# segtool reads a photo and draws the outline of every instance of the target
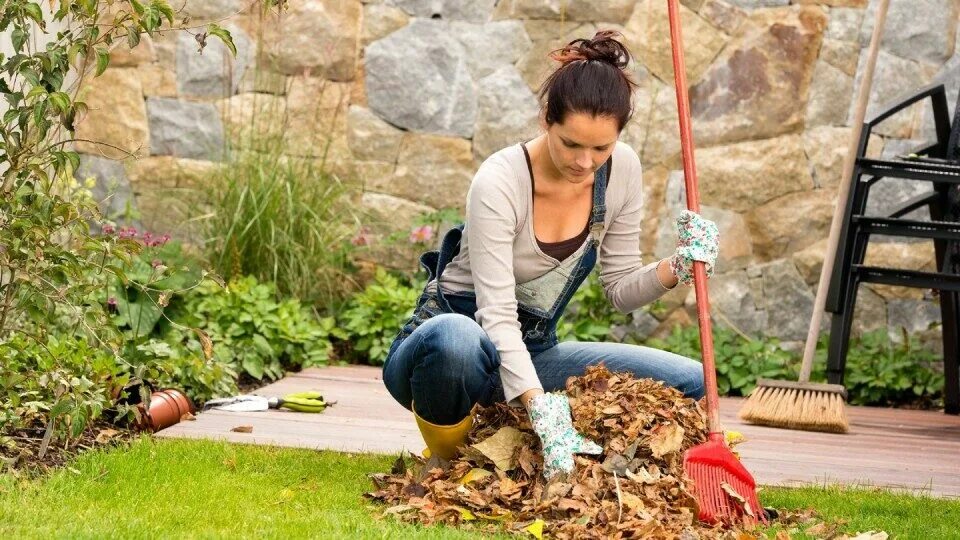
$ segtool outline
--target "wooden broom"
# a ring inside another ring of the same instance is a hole
[[[890,0],[881,0],[879,4],[862,79],[860,86],[848,151],[845,158],[837,204],[833,217],[818,285],[798,382],[761,379],[739,412],[739,417],[749,423],[792,429],[844,433],[849,429],[845,408],[846,390],[842,385],[810,383],[809,378],[819,336],[819,330],[825,306],[830,275],[834,265],[844,210],[847,205],[858,146],[870,93],[879,46]]]

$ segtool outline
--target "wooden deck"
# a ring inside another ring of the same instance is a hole
[[[940,412],[857,407],[848,407],[852,431],[843,435],[793,431],[742,424],[736,417],[741,399],[722,398],[721,417],[726,429],[742,431],[748,440],[739,447],[743,461],[761,485],[839,484],[895,488],[944,497],[960,498],[960,417],[946,415]],[[298,413],[284,410],[252,413],[209,411],[198,415],[196,421],[183,422],[158,433],[158,437],[177,437],[223,439],[234,442],[359,452],[396,453],[402,450],[421,451],[423,443],[410,412],[396,403],[382,385],[379,368],[352,366],[310,369],[289,376],[258,391],[260,395],[281,395],[294,391],[320,390],[327,400],[338,402],[321,414]],[[236,433],[229,430],[238,425],[253,425],[253,433]]]

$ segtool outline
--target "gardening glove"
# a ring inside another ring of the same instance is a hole
[[[693,284],[693,261],[701,261],[705,263],[707,278],[713,274],[713,268],[719,252],[719,233],[716,224],[689,210],[684,210],[677,219],[678,243],[676,251],[669,261],[671,270],[678,280],[688,286]]]
[[[535,396],[529,400],[528,410],[534,430],[540,438],[543,447],[544,467],[544,475],[548,480],[561,472],[570,473],[574,468],[573,455],[577,453],[599,454],[603,451],[600,446],[577,433],[572,424],[571,410],[566,396],[558,393],[546,393]]]

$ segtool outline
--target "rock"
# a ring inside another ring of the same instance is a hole
[[[363,187],[364,192],[371,190],[376,186],[380,186],[387,185],[394,174],[396,162],[370,161],[357,161],[353,163],[356,179]]]
[[[699,186],[703,203],[739,212],[746,212],[787,194],[812,189],[813,181],[802,147],[802,138],[796,134],[770,139],[739,143],[721,147],[701,148],[696,150],[696,162],[698,166]]]
[[[450,32],[461,43],[466,54],[467,65],[474,79],[478,80],[506,66],[512,67],[533,45],[520,21],[497,21],[484,24],[457,22],[450,23]]]
[[[737,34],[690,92],[691,110],[699,144],[706,145],[770,137],[801,130],[803,125],[803,106],[807,101],[811,81],[827,18],[820,8],[805,6],[754,11]]]
[[[668,177],[670,173],[669,169],[661,165],[657,165],[650,167],[644,167],[643,178],[644,217],[641,223],[641,250],[643,254],[654,253],[658,239],[654,233],[659,230],[660,222],[664,219],[668,219],[665,215],[665,191]]]
[[[767,321],[764,336],[775,336],[783,340],[805,340],[809,329],[814,300],[813,295],[792,263],[789,259],[781,259],[761,266],[762,278],[762,306],[767,316]],[[824,318],[824,326],[827,326],[827,318]]]
[[[803,278],[808,285],[816,287],[819,281],[828,240],[827,237],[801,250],[796,251],[792,255],[792,261]]]
[[[591,23],[584,24],[546,20],[526,20],[522,23],[531,42],[530,48],[521,57],[517,66],[531,90],[537,92],[541,84],[553,70],[560,65],[549,58],[549,53],[566,45],[574,39],[592,37],[597,30],[597,26]]]
[[[234,24],[225,26],[230,31],[237,50],[235,57],[218,37],[209,36],[202,54],[198,49],[198,44],[189,32],[180,32],[176,52],[176,64],[178,91],[181,96],[190,97],[225,97],[236,93],[247,67],[253,59],[253,47],[245,32]]]
[[[516,142],[532,138],[537,135],[539,106],[536,99],[514,66],[506,66],[479,81],[478,86],[479,94],[477,120],[473,141],[473,155],[477,161],[482,161],[495,152]]]
[[[663,163],[678,155],[681,149],[678,131],[678,116],[675,92],[673,88],[651,77],[649,91],[651,98],[651,110],[648,121],[641,159],[646,164],[654,164]]]
[[[177,76],[175,70],[161,65],[158,63],[139,65],[135,71],[139,78],[144,97],[166,97],[173,98],[177,96]]]
[[[813,170],[813,176],[814,186],[818,188],[826,188],[835,193],[838,189],[843,171],[843,163],[848,152],[852,129],[844,127],[818,126],[805,132],[803,138],[804,150]],[[872,136],[868,145],[867,153],[868,157],[879,157],[884,143],[882,138],[878,136]]]
[[[411,24],[368,46],[365,60],[366,88],[369,107],[380,117],[397,126],[412,130],[467,137],[472,136],[476,118],[477,98],[473,81],[464,59],[466,54],[461,44],[447,30],[449,25],[440,21],[415,19]]]
[[[625,24],[634,8],[634,0],[610,0],[602,2],[597,2],[589,0],[567,0],[561,1],[551,0],[546,2],[542,0],[500,0],[494,12],[493,19],[539,19],[581,22],[588,22],[599,21],[621,25]]]
[[[464,210],[466,194],[475,170],[470,142],[463,139],[424,134],[406,133],[403,139],[394,176],[386,179],[384,184],[367,184],[371,190],[423,203],[437,208],[452,207]]]
[[[925,0],[913,2],[890,2],[881,42],[882,50],[900,58],[936,64],[941,64],[954,54],[958,9],[958,3],[953,0]],[[871,1],[865,12],[859,36],[861,45],[865,47],[870,43],[879,2],[875,0]],[[913,87],[921,84],[915,81]]]
[[[892,100],[930,80],[932,76],[926,69],[916,62],[895,56],[881,49],[878,54],[866,115],[868,120],[889,106]],[[912,127],[916,123],[919,107],[913,106],[889,118],[875,128],[874,133],[891,137],[908,138],[912,133]],[[867,55],[862,53],[854,82],[855,88],[859,87]],[[848,115],[848,123],[852,121],[855,114],[855,103],[852,103]]]
[[[111,159],[123,159],[130,153],[147,153],[150,146],[149,130],[140,79],[135,69],[116,68],[106,70],[101,76],[88,79],[84,85],[86,96],[84,100],[89,108],[88,115],[77,122],[75,134],[76,138],[96,142],[77,141],[75,147],[78,152],[99,155]],[[95,143],[106,143],[110,146]]]
[[[350,81],[356,72],[358,63],[362,6],[360,0],[287,0],[288,7],[279,23],[273,18],[270,23],[263,26],[263,36],[264,52],[277,72],[289,75],[313,75],[336,81]]]
[[[864,264],[868,266],[875,266],[925,271],[934,271],[935,265],[935,252],[932,243],[928,242],[921,243],[879,242],[875,241],[868,243]],[[898,299],[922,299],[925,289],[906,287],[898,287],[880,284],[868,283],[866,286],[887,300]]]
[[[720,327],[733,328],[751,336],[759,336],[766,327],[767,313],[756,305],[762,300],[755,297],[749,283],[748,277],[745,271],[740,270],[712,276],[709,281],[710,291],[711,319]]]
[[[363,20],[361,42],[362,48],[372,43],[409,24],[410,16],[403,10],[390,4],[368,3],[363,6]]]
[[[210,162],[187,159],[180,159],[169,156],[155,156],[131,161],[126,166],[127,176],[136,198],[143,225],[149,230],[157,234],[168,233],[187,242],[196,242],[202,240],[198,233],[187,221],[189,217],[195,217],[197,197],[212,175],[216,174],[217,164]]]
[[[126,40],[118,41],[114,47],[110,52],[110,58],[109,67],[113,68],[120,67],[134,67],[144,64],[148,64],[156,60],[156,54],[151,36],[145,34],[141,36],[139,44],[132,49],[129,48]]]
[[[865,287],[861,287],[857,295],[852,326],[852,336],[859,336],[871,331],[883,328],[887,328],[887,308],[886,303],[883,298]]]
[[[864,10],[853,8],[832,8],[829,13],[829,21],[826,33],[826,37],[837,40],[851,42],[859,41],[860,28],[862,23]],[[861,3],[866,4],[865,0]]]
[[[291,82],[287,102],[288,122],[286,128],[286,143],[289,154],[317,157],[324,161],[323,168],[345,179],[353,176],[353,155],[350,150],[347,138],[347,121],[351,84],[335,82],[315,77],[294,77]]]
[[[738,7],[722,0],[706,0],[699,11],[700,16],[717,28],[730,35],[736,32],[747,17],[747,13]]]
[[[194,19],[194,23],[200,22],[197,20],[208,21],[218,20],[241,13],[248,4],[245,0],[185,0],[183,1],[174,3],[173,7],[179,5],[183,8],[177,11],[178,18],[186,16]]]
[[[740,214],[720,208],[702,205],[700,213],[707,219],[715,222],[719,230],[720,242],[719,256],[714,270],[715,274],[745,268],[753,258],[753,251],[750,232],[746,222]],[[669,257],[675,252],[677,242],[676,219],[686,206],[685,199],[684,177],[682,171],[672,171],[667,181],[663,218],[659,223],[655,253],[658,259]]]
[[[903,340],[903,331],[905,330],[909,336],[928,331],[932,329],[938,330],[941,325],[941,310],[938,305],[930,301],[893,299],[887,303],[888,332],[891,340],[900,344]]]
[[[398,157],[404,132],[386,123],[367,108],[350,105],[347,120],[347,140],[353,156],[359,160],[369,160],[382,162],[395,163]]]
[[[693,318],[683,309],[677,309],[672,312],[664,319],[653,333],[648,337],[658,339],[666,339],[673,332],[674,328],[690,326],[695,324]]]
[[[817,4],[826,6],[842,8],[859,7],[863,7],[867,4],[867,0],[799,0],[793,3],[804,4]],[[831,9],[831,14],[834,12]]]
[[[636,151],[638,155],[642,153],[643,147],[647,134],[647,123],[650,118],[653,100],[656,89],[655,84],[660,84],[641,66],[633,62],[631,65],[636,68],[631,74],[637,86],[633,94],[633,114],[621,133],[619,140],[627,144]]]
[[[142,224],[131,211],[136,212],[137,205],[122,163],[118,161],[87,154],[80,154],[80,165],[76,172],[76,177],[81,180],[90,177],[96,178],[96,183],[92,190],[92,196],[97,203],[104,220],[141,229]],[[98,232],[100,224],[94,224]]]
[[[286,100],[282,97],[269,94],[253,93],[242,93],[229,98],[220,100],[215,103],[220,115],[231,148],[257,149],[264,152],[275,148],[285,134]]]
[[[413,272],[419,267],[418,256],[424,249],[422,245],[409,243],[404,240],[394,243],[388,243],[384,241],[391,233],[408,232],[417,217],[432,212],[433,208],[388,195],[376,193],[364,193],[361,200],[361,206],[367,219],[365,223],[370,227],[370,245],[359,254],[363,259],[375,261],[381,265]]]
[[[853,85],[853,77],[846,74],[841,70],[823,60],[816,62],[806,112],[806,123],[807,127],[825,125],[846,125],[848,113],[852,99]]]
[[[823,189],[797,192],[785,195],[745,213],[746,220],[752,234],[754,254],[763,260],[770,260],[790,255],[794,252],[804,248],[820,239],[828,236],[834,206],[833,201],[834,193]]]
[[[790,4],[789,0],[729,0],[730,3],[736,6],[747,9],[752,9],[769,7],[784,6]]]
[[[631,313],[630,317],[630,321],[627,326],[628,334],[641,340],[644,340],[654,332],[660,323],[654,316],[644,309],[640,309]]]
[[[832,65],[851,77],[855,75],[859,58],[860,48],[856,42],[849,42],[830,39],[824,39],[821,48],[820,59]]]
[[[625,43],[629,48],[654,76],[665,82],[672,84],[674,79],[672,54],[666,2],[655,0],[643,0],[638,2],[625,28]],[[713,59],[724,46],[728,39],[723,33],[717,30],[694,12],[684,6],[680,6],[681,20],[684,32],[684,49],[688,83],[692,85],[698,81]]]
[[[214,105],[207,103],[193,103],[167,98],[147,98],[146,107],[149,118],[151,155],[168,155],[176,157],[211,160],[221,160],[224,147],[224,135],[220,115]]]
[[[388,4],[401,8],[409,15],[414,17],[450,20],[459,20],[477,23],[487,22],[491,18],[496,0],[477,0],[473,1],[453,0],[388,0]]]

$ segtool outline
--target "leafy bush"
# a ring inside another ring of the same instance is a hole
[[[886,331],[880,329],[850,340],[844,383],[849,396],[849,402],[855,405],[877,405],[912,404],[935,405],[942,399],[943,375],[932,367],[941,360],[934,352],[916,347],[906,335],[901,344],[892,343]],[[720,395],[748,395],[755,387],[758,378],[767,378],[785,380],[797,380],[802,358],[800,354],[784,350],[776,338],[753,339],[748,340],[728,329],[714,327],[714,341],[718,388]],[[665,340],[651,339],[645,345],[669,351],[698,360],[701,358],[698,326],[678,327]],[[818,343],[811,380],[826,381],[826,359],[829,336],[822,336]]]
[[[363,361],[375,365],[382,365],[391,344],[403,324],[411,315],[425,283],[417,282],[412,286],[403,283],[399,278],[378,267],[374,280],[363,291],[352,297],[338,317],[344,339],[350,340],[355,361]]]
[[[178,323],[201,330],[213,343],[213,356],[223,363],[258,380],[280,378],[286,370],[327,364],[331,358],[332,348],[330,337],[337,333],[334,320],[330,317],[319,319],[296,299],[277,300],[276,286],[270,283],[261,283],[251,275],[230,281],[224,289],[215,283],[208,281],[200,285],[170,317]]]

